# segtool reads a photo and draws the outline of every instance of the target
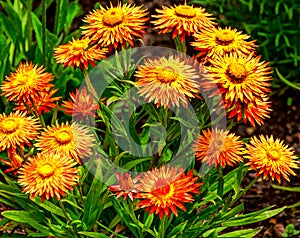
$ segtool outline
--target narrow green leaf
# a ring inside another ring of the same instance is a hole
[[[35,35],[39,50],[41,51],[39,52],[43,52],[42,43],[42,25],[38,17],[32,12],[31,15],[33,28],[34,28]]]
[[[78,232],[78,234],[84,235],[89,237],[100,238],[109,238],[109,236],[96,232]]]
[[[55,2],[59,5],[56,6],[56,15],[54,29],[54,33],[57,35],[59,35],[63,29],[65,24],[68,10],[68,0],[59,0]]]
[[[258,234],[261,230],[263,228],[257,228],[255,229],[248,229],[235,231],[220,235],[217,237],[224,238],[230,238],[234,237],[245,238],[251,238]]]
[[[139,158],[141,159],[136,159],[127,163],[123,166],[121,167],[126,170],[130,170],[132,168],[136,166],[136,165],[148,160],[151,160],[151,158]]]
[[[49,201],[45,200],[46,201],[42,202],[40,197],[35,197],[31,200],[35,203],[41,207],[52,213],[62,217],[65,217],[63,212],[61,208],[58,206],[54,204]]]
[[[283,207],[269,211],[265,211],[261,212],[261,211],[250,213],[229,219],[223,223],[223,226],[229,227],[234,226],[238,226],[250,224],[258,222],[264,220],[268,219],[273,216],[283,211],[283,210],[287,207],[285,206]]]

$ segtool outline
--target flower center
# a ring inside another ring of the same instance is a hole
[[[242,64],[235,62],[229,65],[226,72],[232,82],[237,83],[242,83],[244,79],[247,75],[247,73],[246,69],[243,64]]]
[[[153,192],[153,193],[157,200],[158,205],[161,205],[166,206],[167,203],[169,199],[173,196],[174,192],[174,188],[173,185],[168,184],[166,181],[160,178],[156,181],[155,186],[155,188]]]
[[[280,151],[279,153],[276,149],[272,149],[268,151],[267,150],[267,154],[268,158],[274,161],[275,161],[279,160],[280,156]]]
[[[234,32],[230,31],[219,31],[217,34],[215,39],[218,44],[221,45],[226,46],[231,44],[232,43],[233,43],[235,36]]]
[[[69,131],[63,130],[61,131],[55,135],[56,140],[60,143],[62,144],[66,144],[71,142],[72,138],[72,134]]]
[[[16,120],[12,118],[5,118],[1,123],[1,129],[4,133],[9,134],[15,132],[18,128],[18,124]]]
[[[174,70],[169,67],[165,67],[167,68],[162,68],[158,69],[157,76],[157,78],[160,82],[165,83],[171,83],[177,80],[178,76],[178,74],[174,72]]]
[[[85,50],[87,47],[88,49],[88,41],[82,40],[80,41],[76,41],[72,42],[72,50],[74,54],[78,54]]]
[[[180,5],[175,8],[175,14],[178,16],[186,18],[192,18],[196,16],[196,12],[194,8],[190,6],[184,5]]]
[[[112,9],[107,10],[105,14],[104,12],[103,19],[103,23],[107,25],[112,27],[121,24],[123,20],[123,13],[120,9],[114,8],[110,8]]]
[[[53,176],[54,170],[54,169],[51,164],[46,163],[44,164],[40,167],[39,166],[38,171],[39,175],[43,177],[43,178],[50,177],[52,174]]]
[[[34,79],[36,76],[36,74],[32,71],[28,72],[24,72],[19,74],[17,74],[17,78],[16,82],[17,84],[21,84],[26,86],[33,85],[34,81]]]

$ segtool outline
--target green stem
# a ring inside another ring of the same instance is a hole
[[[56,11],[55,15],[54,28],[54,32],[57,36],[59,34],[58,29],[58,24],[60,13],[60,8],[61,0],[56,0]]]
[[[165,214],[160,222],[159,227],[159,238],[164,238],[167,226],[166,228],[166,222],[167,216],[166,218]]]
[[[179,36],[176,36],[174,40],[175,45],[176,49],[177,50],[181,52],[186,53],[187,51],[187,49],[186,45],[185,40],[183,42],[181,41]]]
[[[279,71],[276,67],[275,70],[280,80],[282,81],[287,85],[295,89],[300,90],[300,87],[292,82],[291,82],[284,77]]]
[[[245,195],[245,194],[258,180],[261,176],[258,176],[252,180],[247,187],[240,192],[235,199],[233,199],[229,206],[230,207],[232,207],[236,201],[238,201],[241,197]]]
[[[32,44],[32,29],[33,31],[32,24],[31,14],[32,10],[32,0],[28,0],[27,3],[27,41],[26,50],[27,52],[30,48]]]
[[[72,221],[69,216],[61,200],[59,200],[59,203],[60,207],[62,210],[67,221],[70,222]]]
[[[46,65],[46,35],[46,0],[42,0],[42,63],[45,67]]]
[[[94,87],[91,82],[90,78],[88,74],[88,72],[85,68],[83,74],[84,72],[84,75],[85,79],[88,92],[91,93],[91,94],[96,102],[100,101],[99,100],[99,97]]]

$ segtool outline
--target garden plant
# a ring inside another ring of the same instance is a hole
[[[263,227],[251,228],[244,226],[268,219],[283,211],[285,207],[270,206],[254,212],[244,213],[244,205],[240,200],[259,179],[277,182],[287,181],[298,172],[298,158],[293,149],[275,135],[265,134],[244,139],[231,130],[237,125],[244,124],[259,128],[269,117],[272,110],[269,95],[272,91],[273,69],[270,64],[260,53],[260,46],[254,38],[231,25],[219,26],[217,14],[210,13],[197,1],[193,5],[186,2],[159,7],[153,15],[143,6],[125,2],[113,2],[106,5],[96,4],[93,10],[82,17],[82,7],[78,1],[58,0],[43,0],[37,4],[31,0],[1,1],[0,24],[0,81],[1,105],[0,124],[0,156],[1,162],[0,201],[7,209],[1,213],[0,229],[4,237],[125,237],[255,237]],[[169,33],[175,48],[143,45],[143,38],[149,29],[160,35]],[[250,171],[255,171],[256,175],[251,182],[245,185],[244,179]],[[48,10],[54,6],[54,15],[50,25]],[[299,232],[291,225],[285,236]],[[77,26],[73,21],[79,17],[81,26]],[[289,82],[294,87],[298,87],[297,82]],[[277,68],[276,73],[284,77]]]

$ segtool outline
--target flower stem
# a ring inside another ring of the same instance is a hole
[[[59,200],[59,203],[60,207],[62,210],[67,221],[70,222],[71,220],[63,204],[61,200]]]
[[[91,82],[90,78],[86,69],[84,69],[84,73],[83,71],[85,79],[87,88],[88,90],[96,101],[97,103],[99,99],[99,97],[96,91]]]
[[[181,52],[185,53],[187,52],[187,48],[186,45],[185,40],[181,41],[179,36],[176,36],[174,40],[175,45],[176,49],[177,50]]]
[[[45,67],[46,65],[46,35],[46,0],[42,0],[42,63]]]

